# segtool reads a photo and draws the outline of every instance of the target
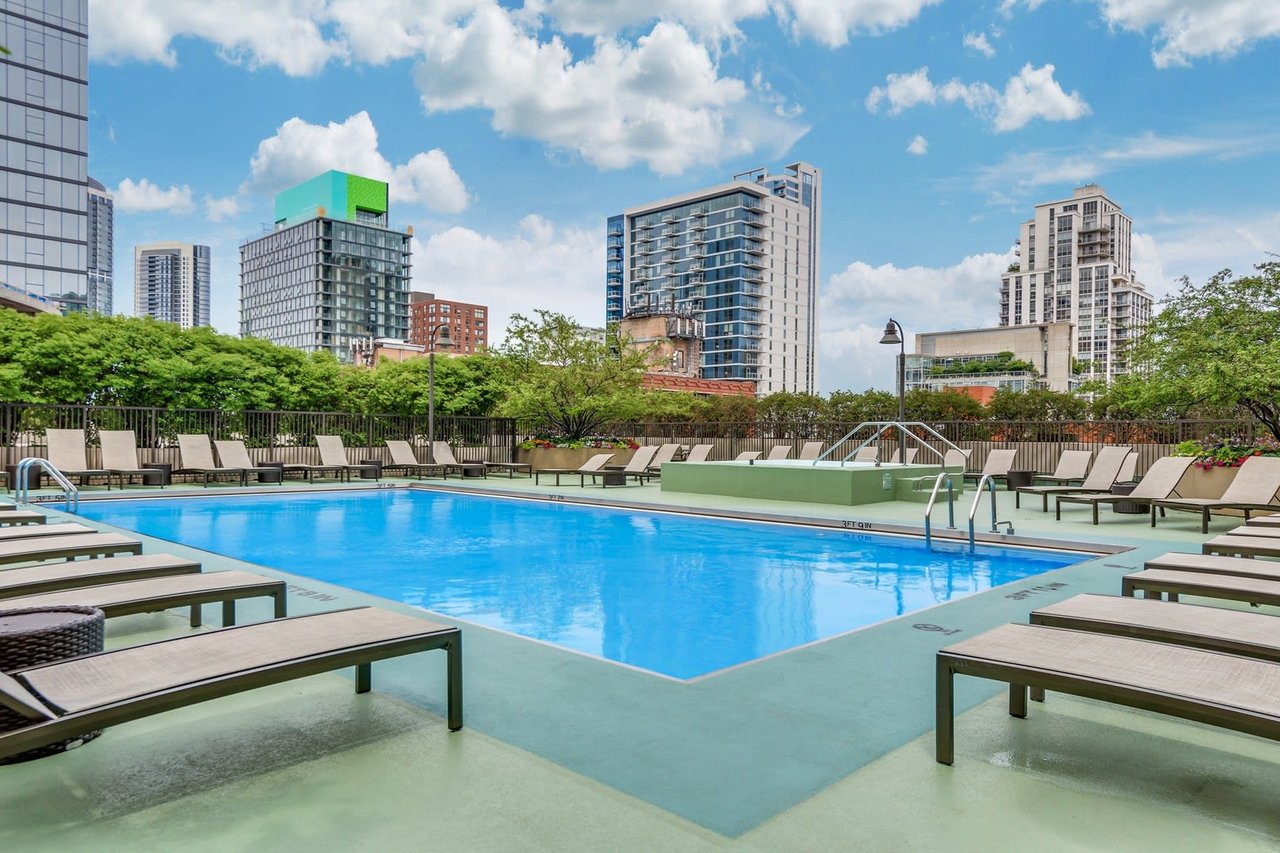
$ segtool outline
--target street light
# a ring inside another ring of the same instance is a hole
[[[900,345],[900,352],[897,364],[898,417],[899,424],[905,423],[905,334],[900,324],[891,317],[886,325],[880,344]],[[905,436],[903,432],[903,427],[899,426],[899,462],[905,464]]]
[[[441,323],[431,329],[428,339],[429,376],[428,399],[428,426],[429,442],[427,459],[429,463],[434,463],[434,373],[435,352],[437,347],[446,351],[452,348],[452,343],[448,323]]]

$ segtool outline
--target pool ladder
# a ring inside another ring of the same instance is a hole
[[[16,483],[14,487],[16,504],[31,503],[28,485],[28,472],[33,468],[41,469],[64,490],[65,505],[68,512],[79,512],[79,493],[77,487],[55,466],[47,459],[39,457],[28,457],[21,460],[16,467],[15,475]]]
[[[994,478],[988,474],[981,477],[977,485],[975,496],[968,513],[968,538],[969,546],[971,553],[975,548],[975,516],[982,497],[984,485],[986,486],[990,496],[990,533],[999,533],[1000,525],[1007,525],[1009,536],[1015,533],[1012,521],[1000,521],[997,517],[997,498]]]
[[[933,485],[924,516],[925,545],[927,549],[931,547],[932,530],[931,525],[931,515],[938,497],[939,491],[945,481],[947,487],[948,529],[955,529],[954,495],[953,480],[953,474],[943,471],[938,474]]]
[[[998,533],[1001,525],[1007,525],[1010,536],[1015,532],[1011,521],[1001,521],[997,519],[997,500],[994,479],[989,475],[984,475],[978,482],[974,499],[968,513],[968,543],[971,552],[976,548],[975,517],[985,486],[990,495],[990,509],[991,513],[990,532]],[[924,517],[925,543],[927,548],[931,548],[932,533],[931,516],[941,488],[945,481],[947,489],[948,517],[948,529],[955,529],[953,474],[941,471],[935,480],[926,509]]]

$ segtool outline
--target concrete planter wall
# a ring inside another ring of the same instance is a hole
[[[517,462],[530,464],[535,471],[553,469],[575,469],[580,467],[595,455],[603,453],[612,453],[613,457],[608,464],[624,464],[629,461],[633,454],[632,450],[624,448],[536,448],[529,450],[517,450]]]
[[[1180,496],[1199,498],[1216,498],[1221,497],[1235,477],[1238,467],[1218,467],[1203,469],[1192,466],[1179,482],[1177,490]],[[1223,515],[1244,516],[1243,510],[1221,510],[1214,513]],[[1276,511],[1280,511],[1279,505]]]

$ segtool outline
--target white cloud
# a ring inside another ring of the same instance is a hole
[[[194,208],[192,190],[186,185],[162,188],[145,177],[136,182],[126,177],[113,191],[115,210],[128,213],[138,213],[164,211],[181,214],[191,212]]]
[[[909,143],[906,150],[913,155],[922,156],[926,154],[928,150],[928,141],[921,135],[917,134]]]
[[[997,324],[1000,277],[1014,256],[1009,252],[980,254],[966,257],[952,266],[937,268],[918,266],[901,268],[889,263],[874,267],[858,260],[830,278],[822,291],[820,318],[821,382],[825,391],[841,389],[860,390],[868,387],[893,388],[895,362],[888,347],[878,345],[885,322],[890,316],[901,322],[908,337],[907,345],[910,352],[914,335],[924,332],[991,326]]]
[[[998,101],[994,126],[997,132],[1016,130],[1038,117],[1048,121],[1073,121],[1091,112],[1089,106],[1077,92],[1066,93],[1054,78],[1055,65],[1047,64],[1036,70],[1029,62],[1020,70],[1019,74],[1008,81],[1004,94]]]
[[[1137,276],[1157,299],[1176,291],[1180,277],[1187,276],[1195,283],[1202,283],[1221,269],[1228,268],[1238,275],[1252,274],[1254,265],[1270,259],[1269,255],[1280,253],[1280,209],[1271,211],[1229,212],[1218,215],[1201,212],[1186,212],[1161,218],[1164,222],[1152,222],[1153,227],[1134,232],[1131,239],[1133,267]]]
[[[492,343],[500,342],[512,312],[529,314],[539,307],[561,312],[586,325],[599,325],[603,312],[603,292],[599,283],[604,264],[603,243],[598,229],[560,228],[539,215],[529,214],[521,220],[518,233],[504,239],[457,226],[414,241],[415,289],[433,291],[442,297],[489,305]]]
[[[341,52],[340,46],[326,39],[321,29],[327,11],[325,0],[273,0],[270,4],[251,0],[201,0],[197,2],[176,2],[172,0],[90,0],[93,35],[89,42],[92,59],[113,62],[136,60],[155,62],[172,67],[178,63],[173,41],[185,37],[201,38],[215,44],[226,61],[244,63],[251,68],[275,65],[288,75],[316,74],[329,60]]]
[[[872,113],[878,112],[882,103],[888,102],[890,116],[922,104],[951,103],[960,102],[977,114],[992,121],[993,129],[999,132],[1015,130],[1038,118],[1050,121],[1075,120],[1089,113],[1089,106],[1077,92],[1066,93],[1054,78],[1054,66],[1050,63],[1036,69],[1029,62],[1013,77],[1008,80],[1003,94],[984,82],[964,83],[955,78],[937,87],[929,78],[927,66],[906,74],[887,74],[885,86],[872,87],[865,101],[865,106]]]
[[[652,0],[642,3],[631,0],[526,0],[524,11],[531,16],[544,16],[565,32],[597,36],[611,36],[621,31],[657,20],[676,21],[704,37],[715,39],[740,37],[739,22],[764,16],[772,12],[774,18],[796,38],[810,38],[834,48],[845,45],[853,35],[862,34],[875,35],[901,27],[918,17],[922,9],[942,0],[695,0]]]
[[[966,33],[963,37],[963,44],[965,47],[975,51],[989,58],[994,56],[996,52],[994,48],[989,42],[985,33]]]
[[[453,169],[446,154],[438,148],[414,155],[406,164],[393,165],[379,151],[378,133],[368,113],[362,111],[341,122],[330,122],[326,125],[311,124],[297,117],[285,121],[274,135],[261,142],[251,160],[251,178],[244,190],[269,194],[331,169],[341,170],[389,182],[391,201],[420,204],[437,212],[458,213],[468,206],[469,196],[463,181]]]
[[[493,128],[503,133],[534,137],[604,168],[624,168],[641,161],[658,174],[675,174],[697,164],[711,165],[761,152],[771,156],[780,153],[806,131],[748,98],[748,86],[737,78],[721,77],[710,52],[678,24],[660,23],[634,44],[601,38],[590,56],[578,61],[558,37],[544,43],[523,30],[508,12],[496,6],[486,6],[458,26],[430,35],[430,44],[414,74],[427,112],[483,107],[491,112]]]
[[[205,197],[205,206],[207,218],[212,222],[221,222],[239,215],[242,209],[242,204],[239,195],[234,195],[220,198],[209,196]]]
[[[772,4],[775,14],[798,37],[810,37],[832,48],[844,46],[851,36],[859,33],[878,34],[901,27],[917,18],[923,9],[942,0],[776,0]]]
[[[1261,40],[1280,37],[1280,4],[1270,0],[1099,0],[1103,17],[1111,26],[1143,33],[1155,29],[1152,57],[1156,67],[1185,66],[1195,59],[1215,56],[1229,57]]]
[[[1148,132],[1106,144],[1013,153],[998,163],[980,168],[969,186],[989,194],[995,201],[1016,203],[1018,199],[1040,187],[1061,184],[1077,185],[1095,180],[1108,173],[1138,164],[1195,157],[1230,159],[1273,151],[1280,146],[1280,136],[1269,133],[1261,134],[1242,132],[1237,129],[1200,137],[1167,137]]]

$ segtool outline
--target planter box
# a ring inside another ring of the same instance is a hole
[[[613,457],[609,464],[626,464],[633,454],[633,450],[622,448],[535,448],[531,450],[517,450],[517,462],[531,464],[533,471],[562,469],[570,470],[579,468],[595,455],[603,453],[612,453]]]

